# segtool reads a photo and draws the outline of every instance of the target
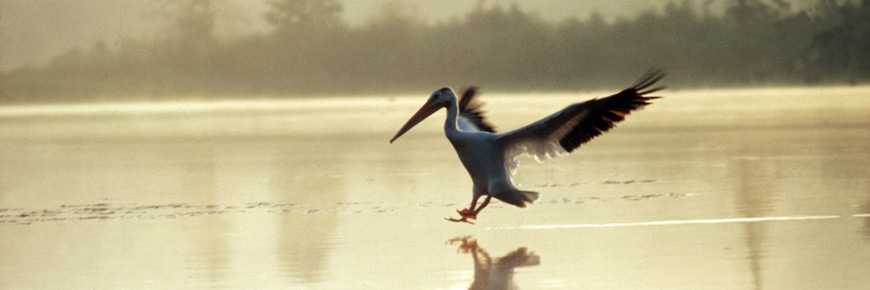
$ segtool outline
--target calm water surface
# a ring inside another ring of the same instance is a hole
[[[441,130],[444,114],[438,113],[390,146],[387,141],[428,96],[336,100],[267,101],[0,107],[0,289],[512,289],[870,289],[870,87],[664,92],[665,97],[573,154],[541,164],[525,158],[515,178],[521,188],[541,192],[541,200],[525,210],[495,202],[471,225],[443,221],[471,202],[471,182]],[[551,94],[543,95],[484,95],[492,122],[504,131],[523,125],[594,94]]]

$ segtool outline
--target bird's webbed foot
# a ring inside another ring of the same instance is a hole
[[[457,210],[458,213],[464,218],[472,219],[476,219],[476,214],[467,208],[462,210]]]
[[[445,220],[447,220],[453,222],[463,222],[471,224],[475,224],[474,223],[470,221],[465,217],[459,218],[461,219],[451,218],[446,218],[445,216]]]
[[[471,219],[476,219],[476,216],[472,214],[470,210],[466,209],[462,209],[464,210],[458,210],[456,211],[460,214],[461,218],[446,218],[444,219],[453,222],[463,222],[471,224],[475,224],[472,222],[468,220]]]

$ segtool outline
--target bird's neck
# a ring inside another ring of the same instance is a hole
[[[458,107],[458,105],[455,100],[451,100],[446,107],[447,111],[447,116],[444,127],[445,132],[448,131],[457,131]]]

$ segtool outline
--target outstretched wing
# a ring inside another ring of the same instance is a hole
[[[483,103],[476,99],[477,89],[476,87],[469,87],[464,90],[458,102],[459,111],[458,126],[464,131],[482,131],[494,133],[495,131],[493,126],[486,121],[483,115],[484,111],[481,110]]]
[[[505,161],[509,168],[515,169],[517,165],[516,157],[525,154],[533,156],[540,161],[549,158],[553,158],[570,152],[612,128],[633,111],[638,110],[649,104],[649,101],[660,97],[646,95],[661,90],[663,86],[648,88],[666,76],[662,71],[653,69],[649,71],[634,85],[614,95],[607,97],[574,104],[543,119],[531,124],[500,136],[500,141],[505,147]]]

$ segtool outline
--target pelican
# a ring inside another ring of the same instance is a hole
[[[649,88],[665,76],[661,70],[653,69],[644,74],[636,84],[613,95],[573,104],[538,121],[509,132],[498,134],[484,118],[480,102],[475,99],[476,88],[467,89],[458,101],[453,91],[447,87],[434,91],[424,105],[404,124],[390,141],[391,144],[416,125],[442,108],[446,108],[447,116],[444,126],[445,134],[457,153],[460,160],[470,175],[473,183],[473,197],[469,208],[457,211],[462,218],[444,218],[450,221],[471,223],[469,219],[475,220],[477,216],[489,203],[491,198],[495,197],[503,202],[522,208],[538,199],[538,192],[520,190],[513,184],[512,177],[518,165],[517,157],[527,155],[541,161],[567,154],[612,128],[633,111],[641,109],[659,96],[647,96],[662,89],[662,86]],[[481,196],[487,196],[480,207],[476,207]]]

